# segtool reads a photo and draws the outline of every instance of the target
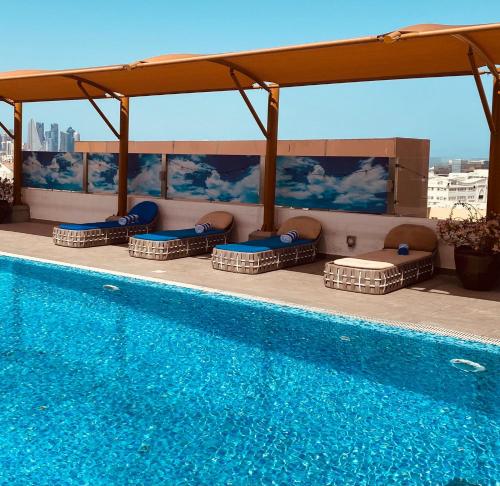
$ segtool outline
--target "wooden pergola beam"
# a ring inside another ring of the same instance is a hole
[[[266,150],[265,156],[263,194],[263,201],[264,211],[262,231],[275,231],[275,203],[276,181],[276,164],[277,152],[278,130],[279,108],[279,87],[270,87],[268,98],[268,108]]]
[[[492,119],[495,129],[491,132],[490,143],[489,166],[488,188],[487,199],[487,215],[500,214],[500,81],[497,77],[493,84],[492,107]]]
[[[14,206],[21,205],[22,203],[22,189],[23,167],[22,144],[22,103],[16,102],[14,105],[14,135],[13,140],[14,144],[13,151],[13,177],[14,181],[13,194],[13,202]]]
[[[119,156],[118,179],[118,216],[123,216],[127,214],[128,190],[128,167],[129,133],[129,97],[122,97],[120,100],[120,122],[119,145]]]

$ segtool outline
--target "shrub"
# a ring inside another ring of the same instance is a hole
[[[13,200],[13,181],[9,179],[5,178],[0,178],[0,200],[2,200],[6,201],[10,204],[12,204]]]
[[[456,247],[467,247],[482,253],[500,253],[500,215],[495,215],[481,216],[474,207],[466,203],[456,203],[453,207],[450,216],[445,220],[438,221],[437,230],[438,236],[445,242]],[[453,219],[453,209],[459,206],[466,208],[468,212],[468,216],[463,219]]]

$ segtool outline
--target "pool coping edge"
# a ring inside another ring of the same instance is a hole
[[[347,313],[337,311],[328,309],[289,302],[277,299],[273,299],[235,292],[181,282],[140,275],[95,267],[64,262],[2,251],[0,251],[0,256],[4,256],[68,267],[89,271],[151,282],[215,294],[256,301],[324,314],[335,315],[351,318],[373,321],[373,322],[399,328],[470,341],[500,346],[500,339],[455,330],[430,323],[426,324],[414,324],[403,321],[391,320]]]

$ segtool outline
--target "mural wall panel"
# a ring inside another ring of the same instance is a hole
[[[277,160],[277,178],[276,201],[278,205],[302,208],[339,210],[346,211],[374,213],[383,213],[387,211],[387,187],[389,163],[389,158],[383,157],[348,157],[330,156],[296,157],[280,156]]]
[[[260,156],[234,155],[177,155],[168,155],[168,183],[167,196],[171,198],[196,199],[215,201],[252,203],[259,203]]]
[[[73,191],[83,191],[83,157],[82,153],[42,152],[23,151],[23,185],[27,187]]]
[[[128,190],[129,194],[146,195],[157,197],[161,197],[161,154],[129,154],[128,167]]]

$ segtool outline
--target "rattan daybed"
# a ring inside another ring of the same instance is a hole
[[[210,229],[200,234],[196,233],[194,228],[178,230],[169,230],[151,233],[130,238],[129,243],[129,256],[155,260],[168,260],[202,254],[211,252],[215,245],[227,243],[229,237],[233,226],[233,216],[229,213],[222,211],[216,211],[203,216],[196,224],[210,223]]]
[[[363,254],[353,258],[340,258],[326,264],[324,272],[324,282],[327,287],[337,289],[370,294],[385,294],[400,289],[409,285],[432,277],[434,270],[434,262],[437,246],[437,237],[433,230],[425,226],[409,224],[403,224],[392,229],[386,236],[383,249]],[[409,255],[398,255],[398,246],[403,243],[409,244]]]
[[[91,247],[103,245],[126,243],[130,236],[138,234],[147,233],[153,230],[158,216],[158,207],[156,203],[149,201],[144,201],[134,206],[128,213],[130,215],[136,215],[140,218],[136,222],[125,225],[121,225],[118,220],[102,222],[81,224],[63,224],[53,229],[53,241],[56,245],[68,247],[79,248]]]
[[[317,254],[317,247],[322,230],[321,225],[318,221],[310,217],[301,216],[288,219],[280,226],[277,236],[234,244],[219,245],[214,248],[212,255],[212,265],[214,269],[245,274],[257,274],[297,265],[313,262]],[[299,239],[291,243],[284,243],[280,241],[280,236],[293,230],[299,232]]]

